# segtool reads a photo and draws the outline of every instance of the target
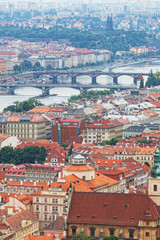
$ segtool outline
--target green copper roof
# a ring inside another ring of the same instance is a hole
[[[154,153],[154,165],[150,171],[151,177],[154,178],[159,178],[160,180],[160,152],[158,148],[158,144],[156,147],[155,153],[154,151],[155,155]]]

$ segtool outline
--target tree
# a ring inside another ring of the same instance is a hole
[[[29,98],[31,99],[20,102],[18,101],[14,102],[14,105],[11,105],[3,109],[4,112],[10,111],[13,112],[25,112],[30,110],[31,109],[35,108],[36,106],[40,106],[44,105],[38,100],[33,98]]]
[[[102,146],[109,145],[113,145],[114,146],[118,143],[118,139],[117,138],[113,138],[110,140],[104,140],[99,144]]]
[[[21,66],[16,64],[14,67],[14,72],[20,72],[21,70]]]
[[[33,71],[42,71],[44,69],[41,65],[40,62],[37,61],[34,65],[33,67]]]
[[[81,234],[75,234],[72,236],[72,240],[89,240],[89,239],[85,234],[79,233]]]
[[[0,163],[12,163],[14,159],[15,155],[13,147],[7,146],[6,146],[0,149]]]
[[[68,152],[68,155],[69,157],[72,153],[73,148],[73,144],[71,144],[71,146]]]
[[[64,149],[69,146],[68,145],[68,144],[63,143],[62,146]]]
[[[103,240],[119,240],[119,238],[113,235],[111,236],[107,236],[103,237]]]
[[[0,151],[0,163],[10,163],[18,165],[16,164],[26,163],[30,163],[34,164],[36,162],[41,164],[44,163],[45,159],[47,155],[47,151],[45,147],[41,146],[43,147],[31,146],[27,146],[23,148],[16,148],[15,151],[12,147],[6,146],[7,147],[3,147]]]
[[[53,68],[50,63],[48,66],[47,64],[46,70],[48,71],[53,70]]]
[[[152,140],[147,140],[145,137],[144,139],[140,139],[135,142],[138,144],[151,144],[152,142]]]
[[[148,166],[149,168],[150,166],[151,165],[147,162],[143,163]]]
[[[30,61],[25,60],[21,63],[20,67],[21,65],[21,71],[28,71],[32,70],[33,67]]]

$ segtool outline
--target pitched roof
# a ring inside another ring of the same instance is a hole
[[[151,220],[159,220],[159,215],[156,209],[156,204],[150,199],[148,195],[136,194],[130,194],[108,193],[82,193],[74,192],[72,196],[71,204],[68,219],[68,223],[74,223],[100,224],[117,225],[138,226],[139,221],[140,219]]]
[[[89,186],[90,186],[91,189],[95,189],[99,187],[101,187],[107,185],[108,187],[119,183],[120,182],[107,176],[105,176],[99,173],[95,172],[95,179],[88,181],[87,181]]]
[[[52,183],[49,185],[54,188],[61,187],[64,191],[68,191],[67,190],[71,185],[72,189],[73,189],[77,192],[93,192],[93,191],[88,184],[88,181],[85,181],[79,178],[73,174],[72,174],[70,175],[69,175],[63,178],[64,182],[62,181],[57,181],[53,183]]]
[[[82,171],[90,171],[94,170],[94,168],[87,164],[83,165],[69,165],[63,168],[63,170],[68,171],[79,171],[77,172]]]
[[[13,215],[7,218],[6,219],[6,220],[14,230],[16,230],[20,228],[23,220],[31,220],[32,222],[37,221],[37,217],[31,212],[28,210],[22,210],[20,213]]]
[[[45,229],[60,230],[64,229],[64,225],[65,217],[63,216],[58,217],[55,221],[54,221],[50,223],[46,228],[45,226]]]

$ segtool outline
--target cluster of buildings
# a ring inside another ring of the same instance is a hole
[[[37,62],[39,62],[43,68],[47,68],[48,66],[54,70],[57,69],[63,69],[94,64],[99,63],[104,63],[109,62],[111,58],[112,52],[105,50],[92,50],[76,48],[71,46],[67,46],[65,43],[60,44],[57,42],[48,42],[50,43],[42,42],[26,42],[21,40],[17,40],[1,39],[2,44],[0,47],[0,74],[12,73],[15,65],[19,65],[25,60],[29,61],[33,65]]]
[[[17,149],[32,146],[45,147],[47,154],[42,164],[32,163],[23,163],[19,164],[9,163],[0,163],[0,239],[13,240],[38,240],[67,240],[71,239],[73,234],[83,233],[89,237],[103,240],[104,236],[114,235],[121,239],[134,239],[155,240],[159,238],[160,202],[159,184],[160,152],[158,144],[160,140],[159,103],[160,96],[159,89],[141,89],[117,92],[111,95],[103,96],[96,99],[80,99],[74,102],[69,102],[62,105],[36,107],[25,113],[2,113],[0,117],[0,150],[7,146]]]

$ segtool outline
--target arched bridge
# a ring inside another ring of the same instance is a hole
[[[133,78],[133,82],[136,86],[137,84],[137,80],[138,76],[142,73],[135,73],[127,72],[129,73],[123,72],[116,73],[110,72],[92,71],[81,71],[77,72],[69,71],[41,71],[37,72],[28,72],[15,75],[14,74],[10,75],[12,77],[18,80],[21,78],[26,77],[30,78],[31,79],[37,79],[43,76],[44,75],[48,75],[53,84],[57,84],[58,82],[58,77],[61,76],[68,76],[71,78],[71,82],[72,84],[76,84],[77,82],[77,77],[82,76],[87,76],[91,77],[91,83],[93,84],[97,84],[97,77],[102,76],[108,76],[112,77],[113,81],[114,84],[118,84],[118,78],[121,76],[129,76]],[[149,73],[144,73],[141,75],[145,76],[149,76]]]
[[[84,72],[62,71],[41,71],[39,72],[27,72],[19,74],[12,74],[7,77],[13,78],[11,82],[0,81],[0,87],[1,87],[5,88],[8,94],[14,94],[14,90],[17,88],[22,87],[34,87],[42,89],[42,94],[45,95],[49,95],[49,92],[51,88],[60,87],[68,87],[78,89],[82,91],[94,88],[105,88],[122,89],[131,88],[135,87],[135,84],[137,87],[137,79],[140,74],[141,73],[126,73],[122,72],[118,73],[107,72],[93,71]],[[133,82],[134,86],[128,87],[118,85],[118,78],[121,76],[129,76],[133,78]],[[112,77],[113,81],[113,84],[111,84],[101,85],[97,83],[97,78],[102,75],[104,76],[108,76]],[[86,85],[87,84],[82,84],[78,82],[77,81],[78,76],[90,76],[91,80],[91,83]],[[59,83],[58,81],[58,77],[60,76],[70,76],[72,82],[68,83]],[[44,76],[45,75],[49,76],[49,82],[45,81],[38,83],[37,79],[38,79]],[[22,80],[24,79],[29,79],[29,81],[25,81],[25,84]],[[149,74],[144,73],[143,76],[148,76]],[[4,78],[0,78],[0,80],[6,79]]]

